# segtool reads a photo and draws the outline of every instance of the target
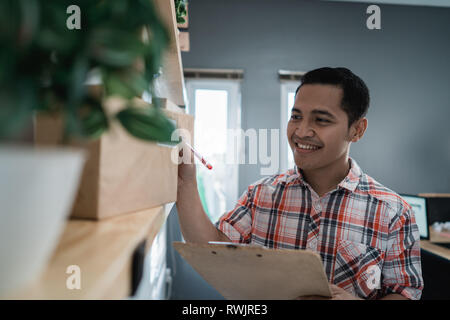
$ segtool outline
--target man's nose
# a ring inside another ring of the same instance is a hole
[[[307,122],[303,122],[296,128],[295,133],[298,137],[302,138],[303,137],[312,137],[316,134],[315,133],[313,129]]]

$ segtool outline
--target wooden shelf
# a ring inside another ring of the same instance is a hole
[[[138,212],[118,216],[101,221],[85,220],[69,220],[60,239],[59,244],[43,274],[28,288],[13,296],[12,299],[122,299],[128,297],[131,290],[132,256],[135,249],[143,240],[147,239],[146,248],[148,252],[153,240],[159,231],[174,203]],[[81,289],[68,290],[66,286],[66,281],[70,274],[66,274],[67,266],[76,265],[80,267],[81,273]]]
[[[176,20],[174,1],[164,0],[155,0],[154,2],[155,6],[159,13],[161,18],[168,28],[171,39],[170,44],[163,58],[163,67],[162,74],[155,81],[155,89],[157,97],[166,98],[179,106],[186,105],[185,93],[184,78],[178,32]]]
[[[145,239],[146,243],[146,250],[148,251],[154,239],[167,217],[174,203],[170,203],[156,208],[115,216],[101,221],[73,219],[68,221],[57,247],[44,272],[31,284],[26,288],[10,297],[10,299],[120,299],[127,298],[131,293],[132,263],[132,256],[137,246]],[[180,113],[184,110],[173,105],[183,106],[187,103],[178,31],[176,20],[174,0],[154,0],[155,7],[158,11],[163,22],[167,25],[171,40],[169,46],[164,55],[162,73],[155,81],[156,97],[164,98],[173,103],[165,107],[169,110]],[[66,282],[70,275],[65,272],[70,265],[79,265],[81,272],[81,289],[75,289],[71,290],[66,287]],[[89,83],[99,84],[99,78],[94,75]]]

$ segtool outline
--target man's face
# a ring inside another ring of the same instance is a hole
[[[337,161],[344,159],[351,141],[348,126],[348,116],[341,107],[341,103],[343,94],[343,90],[337,86],[317,84],[308,84],[302,86],[297,93],[295,101],[287,128],[288,141],[293,152],[295,162],[298,167],[303,170],[312,170],[322,168],[333,164]]]

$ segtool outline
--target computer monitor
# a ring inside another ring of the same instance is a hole
[[[412,208],[419,231],[421,239],[429,240],[429,229],[428,216],[426,198],[415,195],[399,194]]]

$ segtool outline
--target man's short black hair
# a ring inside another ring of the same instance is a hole
[[[296,90],[296,95],[302,85],[309,84],[324,84],[335,85],[339,87],[343,90],[343,96],[341,106],[343,110],[347,113],[349,120],[348,127],[350,127],[353,123],[366,115],[369,107],[370,99],[369,91],[363,80],[348,69],[341,67],[336,68],[324,67],[307,72],[307,73],[302,76],[301,83]]]

